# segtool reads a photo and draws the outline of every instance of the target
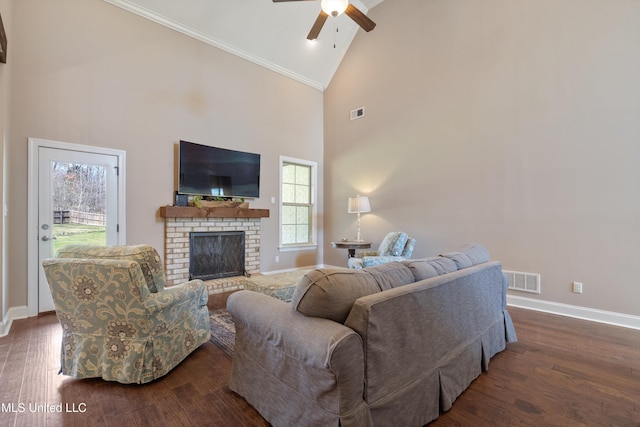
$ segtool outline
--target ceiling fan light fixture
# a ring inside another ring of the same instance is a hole
[[[349,4],[349,0],[322,0],[321,4],[321,8],[323,12],[334,17],[339,15],[343,13],[347,8]]]

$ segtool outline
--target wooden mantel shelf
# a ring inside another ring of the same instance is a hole
[[[162,206],[159,211],[160,217],[165,218],[269,218],[269,209],[264,209],[237,208],[229,207],[205,207],[201,208],[193,207],[167,206]]]

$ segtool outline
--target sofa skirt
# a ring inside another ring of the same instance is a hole
[[[375,402],[369,402],[372,417],[376,426],[398,425],[409,426],[423,426],[439,417],[440,413],[449,410],[458,396],[483,372],[488,369],[489,359],[506,347],[504,318],[485,331],[482,335],[453,351],[434,368],[403,388]]]

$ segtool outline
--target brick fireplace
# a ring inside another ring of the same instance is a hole
[[[248,274],[260,273],[260,240],[261,218],[269,217],[269,211],[264,209],[232,208],[201,208],[166,206],[160,208],[160,216],[164,218],[165,224],[165,257],[164,261],[167,280],[169,286],[189,281],[190,245],[190,232],[244,232],[245,240],[245,269]],[[238,289],[238,280],[231,277],[222,279],[216,279],[206,282],[210,292]]]

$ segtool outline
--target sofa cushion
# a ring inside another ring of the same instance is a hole
[[[457,264],[453,261],[449,259],[444,257],[438,256],[439,257],[426,258],[427,262],[433,266],[439,275],[445,274],[453,272],[457,270]]]
[[[417,260],[408,260],[404,262],[405,266],[410,269],[414,277],[415,281],[418,281],[438,276],[439,275],[433,265],[429,263],[424,259],[419,259]]]
[[[440,257],[435,257],[413,260],[408,260],[404,262],[404,265],[411,270],[416,281],[427,279],[458,270],[456,262],[446,257],[438,256]]]
[[[293,294],[291,303],[293,309],[306,316],[326,318],[340,323],[344,323],[354,303],[358,298],[381,291],[375,277],[364,270],[357,270],[342,268],[323,268],[310,271],[300,280]]]
[[[385,237],[381,243],[378,250],[378,255],[382,256],[383,255],[402,256],[406,243],[409,238],[407,234],[403,232],[389,232]]]
[[[469,267],[473,264],[471,260],[468,255],[462,252],[456,252],[450,252],[441,254],[442,257],[447,258],[455,262],[457,269],[461,269]]]
[[[368,267],[363,270],[373,276],[378,284],[381,290],[385,290],[408,284],[415,282],[415,278],[411,270],[401,262],[391,262],[369,267]]]
[[[163,265],[159,255],[155,249],[149,245],[142,244],[140,245],[120,245],[112,246],[90,245],[67,245],[61,248],[56,255],[57,258],[71,258],[128,260],[138,262],[144,275],[147,286],[151,293],[155,293],[164,289],[166,282]]]
[[[465,268],[482,263],[488,262],[490,258],[489,251],[482,246],[474,243],[464,245],[459,251],[441,254],[441,256],[448,258],[454,261],[459,269]]]
[[[463,246],[459,251],[464,253],[468,256],[472,263],[472,265],[476,265],[481,263],[490,262],[490,254],[488,250],[484,247],[478,244],[474,243],[470,243]]]

